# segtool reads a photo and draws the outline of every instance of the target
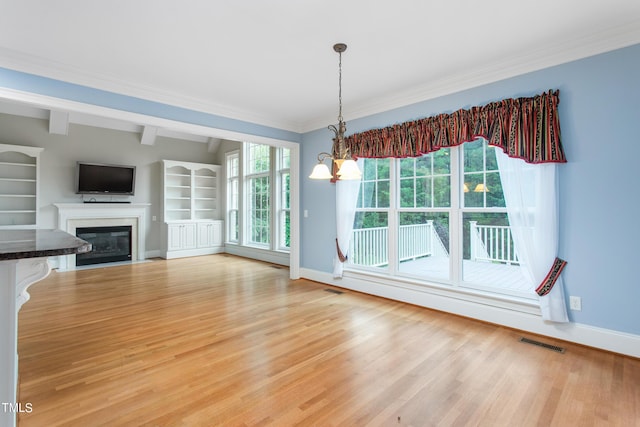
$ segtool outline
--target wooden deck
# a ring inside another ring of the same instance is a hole
[[[463,263],[463,280],[471,284],[488,286],[494,288],[522,292],[534,292],[534,288],[526,279],[523,275],[519,266],[506,264],[464,260]],[[408,261],[402,263],[400,269],[402,273],[437,279],[447,280],[449,276],[449,257],[425,257],[419,259]]]

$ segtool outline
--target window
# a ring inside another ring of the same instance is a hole
[[[248,225],[247,242],[255,245],[268,246],[270,242],[271,201],[270,194],[270,147],[265,145],[255,144],[247,144],[247,162],[246,167],[247,173],[245,176],[247,188]]]
[[[290,150],[285,148],[277,148],[278,156],[278,185],[279,191],[278,206],[279,210],[278,219],[278,249],[285,250],[289,250],[290,246]]]
[[[449,149],[443,149],[418,158],[400,159],[397,163],[399,167],[399,175],[400,197],[398,211],[397,236],[398,242],[398,272],[405,275],[426,277],[437,280],[450,280],[449,259],[449,227],[451,211],[451,165]],[[418,261],[423,259],[431,261],[428,265]]]
[[[463,166],[463,200],[462,217],[463,239],[463,280],[468,286],[482,289],[488,286],[508,289],[524,282],[519,268],[513,266],[517,265],[517,258],[513,245],[494,147],[489,147],[484,139],[462,144]]]
[[[227,192],[227,242],[239,243],[239,199],[240,195],[239,193],[240,171],[239,167],[240,163],[238,150],[233,152],[227,153],[226,158]]]
[[[290,245],[290,149],[250,143],[242,143],[243,149],[227,152],[225,162],[227,181],[227,242],[242,246],[250,246],[282,252],[289,251]]]
[[[391,191],[390,183],[391,161],[387,159],[365,159],[362,177],[361,189],[357,201],[357,209],[354,222],[354,230],[352,237],[350,263],[371,268],[386,268],[389,262],[388,249],[388,234]]]
[[[531,298],[531,284],[526,281],[520,270],[511,235],[494,149],[481,138],[457,147],[442,149],[417,158],[389,159],[364,159],[364,170],[357,206],[349,258],[350,268],[375,271],[392,276],[461,288],[467,288],[521,297]]]

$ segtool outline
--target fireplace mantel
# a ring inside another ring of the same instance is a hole
[[[76,236],[76,227],[128,225],[132,226],[132,260],[145,260],[146,209],[151,205],[148,203],[58,203],[54,204],[58,211],[58,228]],[[75,255],[59,256],[59,269],[64,271],[76,269]]]

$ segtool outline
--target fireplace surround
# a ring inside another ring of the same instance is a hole
[[[151,205],[146,203],[58,203],[54,204],[58,212],[58,228],[72,235],[77,235],[77,228],[131,226],[131,261],[140,261],[145,259],[145,244],[147,208]],[[72,270],[76,269],[76,254],[58,257],[58,268],[62,271]]]

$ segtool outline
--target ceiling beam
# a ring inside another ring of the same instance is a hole
[[[155,143],[158,132],[158,128],[154,126],[144,126],[143,129],[141,136],[141,144],[144,145],[154,145]]]
[[[221,139],[212,137],[208,137],[208,152],[213,153],[215,153],[220,145],[221,141]]]
[[[64,111],[54,110],[50,110],[49,117],[49,133],[52,134],[64,135],[67,136],[69,127],[69,113]]]

